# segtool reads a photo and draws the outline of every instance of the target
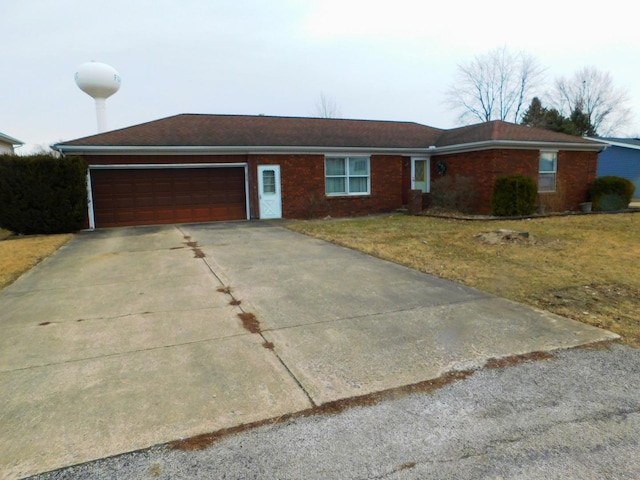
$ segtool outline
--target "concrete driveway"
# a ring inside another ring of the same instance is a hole
[[[103,230],[78,235],[69,244],[0,293],[0,476],[15,478],[307,409],[315,405],[436,378],[446,372],[482,366],[488,359],[556,349],[616,338],[613,334],[469,289],[384,261],[288,231],[277,224],[244,222]]]

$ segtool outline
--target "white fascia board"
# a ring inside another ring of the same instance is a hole
[[[399,155],[409,156],[447,154],[500,148],[509,149],[561,150],[582,151],[600,151],[607,147],[605,142],[589,144],[566,142],[515,141],[499,140],[468,143],[441,147],[392,148],[372,147],[332,147],[310,146],[166,146],[75,146],[53,145],[52,148],[64,154],[81,154],[104,155],[123,154],[146,155],[202,155],[225,154],[230,155],[267,154],[313,154],[317,155],[334,154]]]
[[[191,169],[200,168],[204,169],[209,168],[239,168],[247,167],[248,163],[237,162],[239,163],[190,163],[168,164],[89,164],[89,170],[102,170],[125,169]]]
[[[602,143],[598,144],[590,144],[566,142],[550,142],[528,141],[495,140],[491,141],[476,142],[435,148],[430,150],[433,155],[443,154],[460,153],[464,152],[493,149],[516,149],[521,150],[530,149],[551,151],[549,150],[594,151],[598,152],[606,148],[606,144]]]
[[[608,146],[614,146],[618,147],[631,149],[636,150],[640,150],[640,145],[636,145],[622,142],[611,141],[602,139],[588,138],[591,140],[600,142],[604,143]]]
[[[0,141],[2,141],[10,144],[14,146],[19,146],[24,145],[24,142],[14,138],[2,133],[0,133]]]
[[[319,155],[345,153],[351,154],[358,153],[371,155],[379,154],[390,155],[394,154],[409,155],[419,155],[433,152],[433,149],[423,148],[391,148],[369,147],[318,147],[312,146],[308,147],[280,146],[225,146],[221,147],[201,146],[184,146],[180,147],[152,146],[73,146],[53,145],[54,149],[64,154],[82,154],[103,155],[124,154],[147,155],[202,155],[221,154],[236,155],[259,154],[314,154]]]

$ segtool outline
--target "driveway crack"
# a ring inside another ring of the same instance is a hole
[[[205,264],[210,272],[217,280],[221,286],[217,291],[230,297],[230,304],[242,310],[238,315],[244,326],[250,333],[260,335],[263,341],[262,346],[272,352],[276,358],[292,379],[305,395],[312,407],[316,407],[317,405],[308,392],[275,349],[275,345],[264,336],[259,321],[254,314],[245,310],[241,304],[242,300],[234,297],[230,286],[226,285],[207,260],[206,256],[199,248],[197,242],[193,241],[191,236],[185,234],[180,227],[175,227],[182,233],[187,245],[193,248],[195,253],[195,258],[201,259]]]

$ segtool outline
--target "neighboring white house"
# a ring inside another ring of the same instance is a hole
[[[14,147],[22,146],[25,143],[23,142],[0,132],[0,154],[14,154]]]

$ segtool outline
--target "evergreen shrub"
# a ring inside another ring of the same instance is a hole
[[[534,214],[537,195],[537,186],[534,180],[529,177],[521,175],[511,175],[497,178],[491,200],[492,214],[498,216],[520,216],[529,215]]]
[[[626,209],[630,202],[635,191],[635,185],[629,180],[625,178],[614,176],[605,176],[596,179],[591,184],[589,188],[589,196],[592,203],[593,210],[598,211],[610,211]]]
[[[85,228],[87,215],[87,195],[86,184],[87,164],[82,157],[60,157],[45,154],[30,156],[0,155],[0,228],[6,229],[18,234],[48,234],[73,232]]]

